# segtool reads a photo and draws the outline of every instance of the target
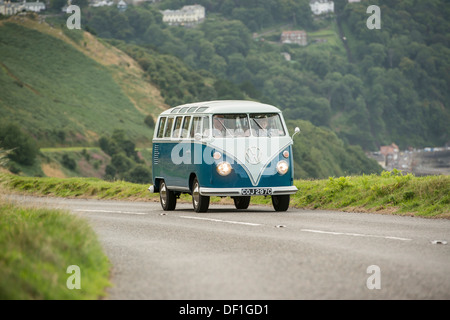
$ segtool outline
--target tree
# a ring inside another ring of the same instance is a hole
[[[153,129],[155,126],[155,122],[152,115],[147,115],[144,120],[144,122],[149,128]]]
[[[147,167],[143,165],[137,165],[129,171],[127,173],[124,178],[128,181],[135,183],[143,184],[151,182],[152,178],[151,170]]]
[[[111,163],[117,171],[117,173],[121,174],[122,173],[123,174],[132,168],[133,164],[131,160],[124,154],[122,153],[118,153],[120,154],[116,154],[111,157]]]
[[[5,149],[10,149],[11,151],[8,155],[9,159],[18,163],[29,166],[33,164],[38,154],[39,150],[35,141],[23,131],[15,124],[11,123],[6,124],[2,123],[0,126],[0,147],[3,147]]]

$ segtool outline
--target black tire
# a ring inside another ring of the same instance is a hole
[[[236,209],[247,209],[249,206],[251,198],[250,196],[242,196],[238,197],[233,197],[234,202]]]
[[[209,208],[210,198],[209,196],[203,196],[199,193],[200,185],[197,178],[194,178],[194,179],[192,187],[192,201],[195,213],[196,212],[207,212],[208,208]]]
[[[160,183],[160,192],[159,190],[160,196],[160,202],[163,210],[166,211],[171,211],[175,209],[176,205],[176,197],[173,191],[168,190],[164,181],[163,179]]]
[[[272,203],[275,210],[276,211],[285,211],[288,209],[290,201],[290,195],[272,195]]]

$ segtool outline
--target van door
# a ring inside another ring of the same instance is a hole
[[[168,117],[166,121],[165,127],[163,132],[162,137],[159,141],[159,158],[158,165],[159,169],[158,173],[158,177],[162,178],[166,183],[167,187],[168,186],[172,185],[174,181],[173,173],[173,167],[171,159],[171,154],[173,146],[171,139],[171,137],[174,125],[174,117]]]

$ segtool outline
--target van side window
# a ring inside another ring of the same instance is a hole
[[[168,118],[166,128],[164,132],[164,133],[163,137],[165,138],[170,137],[171,133],[172,126],[173,124],[173,119],[175,118]]]
[[[202,117],[203,127],[203,136],[209,136],[210,128],[210,123],[209,118],[208,116],[204,116]]]
[[[201,133],[201,117],[194,117],[193,120],[192,127],[191,125],[190,137],[192,138],[194,137],[196,133]]]
[[[177,116],[175,121],[175,125],[174,125],[172,137],[175,138],[179,138],[181,131],[181,126],[182,118],[181,116]]]
[[[182,131],[181,138],[188,138],[189,134],[189,128],[191,117],[192,116],[186,116],[184,119],[182,127]]]
[[[164,129],[166,121],[166,117],[162,117],[161,119],[160,117],[159,125],[157,133],[157,138],[162,138],[163,136]]]

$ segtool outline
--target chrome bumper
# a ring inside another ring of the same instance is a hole
[[[207,188],[201,187],[199,191],[201,195],[206,196],[242,196],[241,191],[243,189],[251,189],[259,187],[245,188]],[[272,187],[272,195],[283,195],[294,194],[299,190],[294,186],[284,186],[282,187]]]

